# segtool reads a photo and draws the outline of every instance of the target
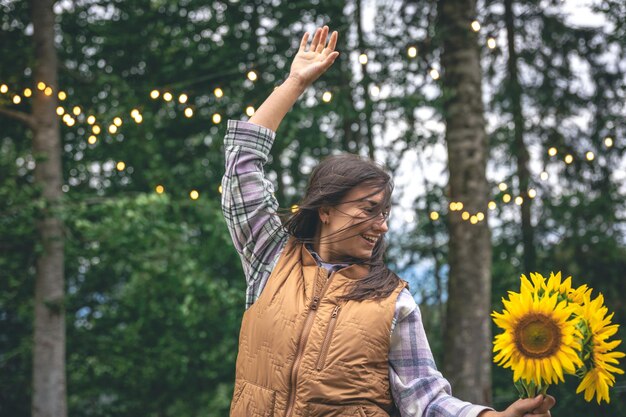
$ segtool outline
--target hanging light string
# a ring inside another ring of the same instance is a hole
[[[103,129],[94,114],[86,114],[80,106],[60,103],[55,112],[68,127],[74,127],[78,121],[84,120],[92,129],[86,141],[93,146],[98,142],[99,135],[103,133]],[[178,103],[182,108],[182,114],[189,119],[195,116],[194,106],[188,104],[189,100],[189,94],[185,92],[174,92],[171,84],[169,88],[156,88],[150,91],[149,96],[152,100],[162,100],[167,103]],[[472,224],[477,224],[485,220],[485,215],[482,211],[470,212],[461,201],[451,201],[448,206],[448,213],[458,213],[461,219]],[[25,88],[19,92],[12,92],[7,84],[3,83],[0,86],[0,94],[9,96],[11,102],[15,105],[21,104],[24,98],[31,98],[34,91],[30,88]],[[507,204],[512,201],[517,205],[522,205],[525,197],[521,195],[515,196],[505,192],[508,187],[503,181],[498,186],[502,194],[501,199],[503,204]],[[190,80],[182,81],[174,85],[182,86],[238,73],[240,71],[232,71],[227,73],[207,75]],[[107,125],[106,130],[111,135],[118,133],[124,123],[121,115],[115,115],[109,124],[102,122],[102,126]],[[43,82],[38,82],[35,88],[47,96],[52,96],[54,89]],[[144,118],[138,107],[130,110],[130,118],[137,124],[141,124]],[[417,58],[419,53],[418,47],[410,44],[405,51],[409,60]],[[260,77],[257,69],[251,69],[246,72],[246,80],[255,83]],[[429,76],[435,81],[440,78],[439,70],[433,65],[427,64]],[[324,89],[321,93],[321,102],[330,103],[333,98],[333,92]],[[213,95],[217,101],[224,97],[224,91],[220,86],[213,88]],[[223,118],[219,112],[214,112],[211,117],[212,124],[218,125],[222,122]],[[494,50],[497,46],[497,40],[492,36],[488,36],[486,42],[488,48]],[[371,58],[364,52],[358,55],[358,62],[362,65],[366,65]],[[479,21],[472,20],[470,26],[474,32],[478,32],[482,29]],[[370,93],[375,99],[380,93],[380,87],[374,84],[370,89]],[[537,193],[535,189],[529,188],[524,195],[530,199],[536,198]],[[437,211],[430,211],[429,218],[433,221],[439,220],[442,214]],[[614,138],[607,136],[604,140],[605,148],[611,148],[614,144]],[[68,97],[66,92],[59,90],[57,96],[60,102],[65,102]],[[570,165],[574,160],[573,154],[565,154],[563,158],[564,163]],[[245,109],[245,114],[250,118],[255,112],[254,106],[248,105]],[[488,209],[493,211],[499,206],[495,199],[488,202]],[[155,186],[155,193],[161,194],[165,193],[165,188],[161,183]],[[199,191],[191,190],[188,196],[193,200],[199,199]],[[587,161],[592,161],[596,158],[592,151],[588,151],[584,154]],[[115,168],[119,171],[126,169],[125,161],[118,161]],[[550,157],[557,156],[558,151],[556,147],[552,147],[547,150]],[[545,170],[540,173],[540,179],[544,181],[548,180],[548,174]],[[218,192],[222,192],[220,184]]]

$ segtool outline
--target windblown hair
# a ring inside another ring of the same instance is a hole
[[[319,208],[337,206],[354,187],[367,186],[373,190],[371,194],[363,197],[363,200],[382,191],[384,196],[380,203],[372,208],[372,215],[361,222],[351,225],[320,241],[320,245],[334,241],[336,233],[351,229],[378,216],[389,209],[393,187],[392,178],[383,168],[371,160],[352,154],[340,154],[327,157],[312,172],[304,197],[298,205],[298,210],[286,219],[284,226],[288,233],[304,243],[313,243],[320,224]],[[386,298],[397,288],[400,278],[386,267],[384,260],[386,245],[383,235],[377,242],[369,259],[350,258],[341,260],[342,262],[369,265],[369,273],[363,278],[357,281],[343,298],[347,300],[361,300]],[[338,240],[357,235],[358,231],[353,234]]]

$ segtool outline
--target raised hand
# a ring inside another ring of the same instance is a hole
[[[305,88],[309,86],[327,70],[333,63],[339,54],[339,52],[335,51],[338,35],[337,30],[332,33],[326,44],[329,30],[328,25],[321,28],[317,28],[310,45],[307,48],[310,33],[306,32],[303,37],[298,51],[292,63],[289,77],[298,80]]]

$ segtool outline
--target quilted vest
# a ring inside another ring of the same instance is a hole
[[[393,409],[388,376],[388,359],[391,326],[397,297],[406,284],[403,280],[390,296],[381,300],[345,301],[340,299],[352,282],[365,276],[369,270],[365,266],[353,265],[331,274],[318,265],[304,245],[291,238],[281,255],[260,297],[244,314],[240,334],[235,386],[230,413],[231,417],[334,417],[344,416],[367,417],[388,417]]]

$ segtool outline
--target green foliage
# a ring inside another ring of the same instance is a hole
[[[232,386],[238,329],[243,303],[244,286],[238,258],[231,247],[218,204],[201,200],[187,204],[173,204],[170,197],[140,194],[135,197],[109,199],[91,204],[69,205],[67,253],[73,264],[68,265],[68,386],[70,414],[88,416],[181,415],[198,416],[225,415]]]
[[[281,126],[267,172],[277,183],[277,196],[283,208],[295,203],[308,173],[320,157],[342,149],[367,154],[368,117],[378,137],[389,139],[388,152],[376,152],[394,170],[406,152],[415,151],[426,159],[444,137],[432,122],[441,121],[439,90],[427,73],[438,61],[440,40],[434,32],[435,2],[377,2],[375,31],[356,38],[356,2],[277,2],[94,0],[56,3],[61,89],[67,92],[66,111],[78,104],[83,112],[74,127],[62,126],[65,193],[63,217],[66,223],[67,357],[69,414],[79,416],[221,416],[227,414],[232,388],[238,329],[244,302],[243,273],[220,214],[218,187],[223,170],[222,141],[227,118],[242,119],[249,104],[255,107],[283,80],[303,30],[325,23],[341,31],[338,62],[294,108]],[[624,145],[605,150],[603,140],[608,135],[623,139],[623,77],[604,62],[607,45],[622,53],[626,16],[622,2],[609,0],[595,6],[613,25],[613,32],[573,28],[535,1],[523,3],[524,16],[517,19],[521,71],[526,74],[524,88],[528,144],[539,150],[543,165],[560,180],[550,185],[534,181],[539,196],[534,206],[538,271],[560,270],[603,293],[617,323],[626,323],[624,271],[624,192],[614,171],[624,158]],[[0,118],[0,416],[22,417],[30,414],[32,304],[39,195],[31,178],[35,161],[30,148],[30,132],[11,118]],[[429,171],[423,194],[413,203],[416,227],[391,237],[390,259],[423,304],[422,312],[436,357],[440,356],[447,264],[445,215],[448,197],[442,173]],[[492,51],[484,49],[483,64],[489,112],[498,120],[489,132],[493,165],[515,191],[516,183],[508,85],[501,81],[507,52],[502,45]],[[0,81],[15,92],[34,85],[27,1],[4,1],[0,8]],[[499,309],[501,296],[517,285],[523,258],[517,210],[501,204],[490,214],[494,237],[493,306]],[[624,377],[619,375],[611,406],[596,407],[573,395],[572,382],[553,390],[559,414],[624,415]],[[503,30],[502,3],[489,1],[480,12],[481,38]],[[495,403],[500,409],[516,397],[509,371],[494,367]],[[571,55],[588,64],[594,93],[584,95]],[[576,156],[574,164],[560,166],[546,156],[549,145]],[[94,146],[86,143],[91,130],[84,117],[93,113],[104,131]],[[350,59],[352,51],[368,53],[367,79],[363,78]],[[30,112],[29,99],[13,106],[8,95],[0,95],[0,107]],[[173,92],[175,99],[169,103],[148,98],[151,89]],[[367,95],[373,85],[389,88],[370,103]],[[116,134],[106,132],[115,115],[124,120]],[[571,121],[589,111],[587,128],[576,127]],[[244,77],[252,68],[261,76],[255,84]],[[419,48],[416,60],[405,56],[409,45]],[[138,125],[128,115],[136,108],[144,120]],[[320,102],[323,91],[334,93],[330,104]],[[596,152],[595,162],[583,161],[587,149]],[[188,200],[191,188],[200,191],[200,200]],[[165,195],[152,194],[157,183],[165,186]],[[437,222],[428,218],[431,209],[443,214]],[[185,107],[194,109],[193,119],[182,116]],[[211,122],[214,112],[223,116],[219,126]],[[176,100],[183,91],[190,99],[184,105]],[[116,161],[125,161],[126,170],[115,170]],[[224,90],[223,98],[213,96],[216,86]],[[426,121],[417,111],[427,109],[431,115]]]

